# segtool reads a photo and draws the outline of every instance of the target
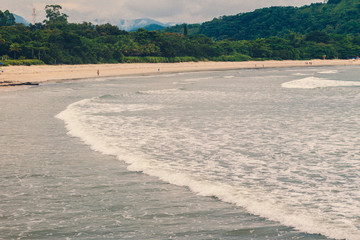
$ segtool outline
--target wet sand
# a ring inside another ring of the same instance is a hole
[[[142,63],[120,64],[98,64],[76,65],[56,65],[12,66],[2,67],[3,71],[0,76],[0,91],[7,91],[22,88],[27,86],[9,86],[7,85],[38,84],[46,82],[58,82],[101,77],[110,77],[134,75],[145,75],[166,73],[204,71],[261,68],[294,67],[302,67],[307,66],[311,67],[318,66],[329,66],[360,65],[360,61],[354,60],[320,60],[294,61],[292,60],[278,61],[258,61],[236,62],[196,62],[174,63]]]

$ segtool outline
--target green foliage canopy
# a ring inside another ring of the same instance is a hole
[[[226,29],[216,29],[220,33],[229,37],[215,40],[203,34],[193,34],[195,30],[199,30],[202,26],[179,25],[179,33],[152,31],[141,29],[135,32],[126,32],[111,24],[95,25],[85,22],[78,24],[67,22],[67,15],[60,13],[61,7],[57,5],[48,5],[47,10],[47,21],[28,26],[17,24],[5,25],[0,27],[0,56],[7,58],[11,56],[15,59],[30,59],[37,63],[42,61],[48,64],[74,64],[97,63],[146,62],[173,62],[206,60],[219,61],[237,61],[275,59],[279,60],[288,59],[294,60],[320,58],[325,55],[329,58],[337,58],[346,59],[355,57],[360,54],[360,31],[356,34],[348,32],[349,26],[344,29],[345,33],[340,33],[315,30],[307,31],[304,34],[283,29],[283,25],[275,25],[267,31],[278,31],[284,34],[265,37],[260,37],[257,29],[247,32],[258,38],[238,41],[230,35],[237,29],[235,25]],[[279,12],[279,8],[271,8],[273,19],[285,18]],[[359,28],[359,23],[349,21],[348,24],[355,30]],[[286,8],[289,14],[296,8]],[[228,17],[214,20],[220,22]],[[253,14],[260,14],[256,10]]]
[[[194,31],[189,31],[189,35],[203,34],[216,40],[230,39],[231,40],[248,40],[262,38],[268,38],[274,36],[283,37],[292,32],[304,34],[314,31],[318,31],[337,34],[350,34],[357,35],[360,31],[360,4],[359,0],[329,0],[327,4],[317,3],[302,7],[274,7],[259,9],[252,12],[238,14],[231,16],[223,16],[201,24],[189,25],[189,29],[194,29]],[[181,33],[178,25],[176,26],[162,30],[165,32],[174,32]]]
[[[48,20],[43,21],[47,24],[56,24],[67,23],[67,21],[68,15],[64,14],[59,11],[63,8],[59,5],[46,5],[45,7],[46,17]]]
[[[11,26],[15,24],[15,19],[14,15],[7,10],[3,12],[1,10],[0,13],[0,26]]]

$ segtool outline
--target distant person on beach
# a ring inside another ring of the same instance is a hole
[[[98,77],[100,73],[98,69],[97,71],[97,75]]]

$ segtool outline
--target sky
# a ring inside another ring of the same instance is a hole
[[[215,17],[226,15],[232,15],[252,11],[259,8],[274,6],[301,6],[324,1],[322,0],[0,0],[0,10],[4,11],[7,10],[21,16],[30,22],[33,22],[33,9],[36,8],[36,22],[42,22],[45,18],[44,6],[52,4],[57,4],[63,7],[62,12],[69,16],[69,22],[91,22],[95,19],[106,19],[113,20],[125,19],[129,20],[143,18],[150,18],[165,23],[200,23],[206,21],[211,20]]]

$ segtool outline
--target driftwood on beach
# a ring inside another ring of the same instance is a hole
[[[28,86],[39,85],[39,83],[27,82],[16,82],[6,81],[2,81],[4,82],[0,82],[0,87],[15,86]]]

